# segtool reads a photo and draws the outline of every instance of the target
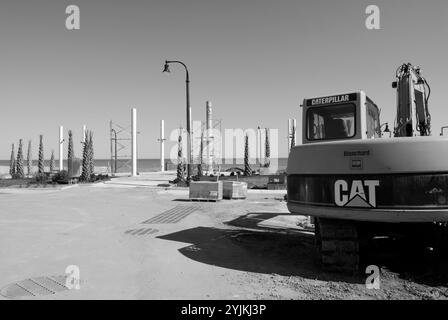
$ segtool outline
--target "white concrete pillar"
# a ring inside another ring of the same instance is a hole
[[[207,169],[207,170],[211,171],[213,166],[213,162],[214,144],[214,140],[212,132],[213,132],[213,119],[212,104],[210,101],[206,101],[206,134],[204,144],[203,144],[206,149]],[[213,148],[213,150],[210,149]]]
[[[63,126],[60,126],[59,129],[59,171],[61,171],[64,169],[63,164],[63,145],[64,141],[63,134]]]
[[[261,130],[260,126],[258,126],[257,131],[257,157],[259,165],[261,166],[262,162],[262,137]]]
[[[165,154],[164,145],[165,141],[164,134],[164,120],[161,120],[160,123],[160,140],[159,138],[160,144],[160,169],[163,173],[165,170],[165,166],[164,161],[165,163],[164,152]]]
[[[86,125],[83,125],[82,130],[82,143],[85,143],[86,139],[86,132],[87,128],[86,130]]]
[[[136,108],[132,108],[131,111],[131,145],[132,145],[131,149],[132,157],[131,155],[132,161],[132,176],[137,176],[137,112]]]
[[[264,128],[260,128],[259,130],[259,134],[260,140],[259,139],[260,156],[259,160],[260,166],[263,166],[265,163],[265,143],[266,139],[265,130]]]

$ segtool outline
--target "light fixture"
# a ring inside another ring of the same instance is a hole
[[[163,73],[164,73],[167,72],[165,73],[170,73],[169,65],[168,62],[165,62]]]

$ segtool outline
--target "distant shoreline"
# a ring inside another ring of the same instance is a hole
[[[160,161],[160,159],[158,158],[139,158],[138,161]],[[98,158],[100,159],[95,159],[95,161],[109,161],[112,159],[108,158]],[[2,159],[4,160],[0,160],[0,165],[5,165],[2,163],[6,162],[9,164],[10,159]],[[271,158],[271,162],[272,161],[276,159],[281,160],[287,160],[287,157],[282,157],[278,158]],[[244,159],[242,158],[234,158],[233,161],[237,160],[240,161],[244,161]],[[229,158],[230,159],[224,159],[221,161],[233,160]],[[119,159],[119,161],[124,161],[127,159]],[[37,164],[37,160],[33,159],[33,163],[36,162]],[[165,157],[165,161],[169,161],[169,159]],[[45,162],[49,161],[49,159],[45,159]],[[64,163],[65,162],[68,160],[64,159]],[[26,159],[24,159],[24,162],[26,162]],[[57,161],[57,160],[58,159],[54,160]]]
[[[155,172],[160,170],[160,159],[138,159],[137,166],[140,173],[148,172]],[[214,168],[218,170],[218,165],[222,172],[230,168],[235,167],[244,168],[244,159],[226,159],[227,161],[220,164],[215,164]],[[95,159],[95,171],[98,173],[110,173],[110,169],[111,159]],[[130,159],[118,159],[118,168],[117,173],[125,173],[131,171],[130,163]],[[10,160],[0,160],[0,178],[5,175],[9,174],[9,166]],[[280,158],[276,159],[271,159],[271,165],[276,165],[278,169],[282,170],[286,168],[287,158]],[[165,160],[168,164],[168,170],[175,170],[177,164],[170,161],[170,159]],[[31,172],[37,172],[37,160],[33,160]],[[50,160],[44,160],[45,171],[49,171]],[[259,168],[259,163],[256,164],[251,161],[250,165],[254,169]],[[55,161],[55,168],[59,169],[59,163],[57,159]],[[64,159],[64,167],[67,167],[67,160]],[[26,160],[24,163],[25,172],[27,172]]]

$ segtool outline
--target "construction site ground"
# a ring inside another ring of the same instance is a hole
[[[283,198],[285,191],[250,190],[246,200],[224,200],[216,202],[189,202],[186,188],[159,187],[172,178],[172,174],[152,174],[134,178],[122,177],[109,182],[54,189],[34,189],[6,188],[0,189],[0,288],[6,293],[8,287],[25,279],[55,275],[64,276],[68,265],[80,267],[80,288],[62,291],[55,294],[29,295],[25,299],[446,299],[448,295],[446,263],[437,258],[426,248],[408,248],[404,244],[379,241],[369,259],[380,266],[380,289],[368,289],[365,284],[368,274],[344,275],[324,272],[320,267],[314,244],[314,230],[308,226],[306,217],[290,215]]]

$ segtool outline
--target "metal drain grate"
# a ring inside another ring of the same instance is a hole
[[[1,295],[7,298],[11,298],[13,299],[17,298],[38,296],[55,294],[59,292],[69,290],[65,285],[66,276],[45,276],[43,277],[31,278],[20,281],[9,285],[3,288],[0,292]]]
[[[146,224],[161,224],[176,223],[183,219],[192,213],[199,209],[199,207],[197,206],[177,206],[160,214],[150,219],[143,222],[141,223]]]
[[[147,228],[141,228],[139,229],[134,229],[128,230],[124,233],[126,234],[133,235],[140,235],[138,236],[144,235],[148,235],[153,234],[158,232],[158,230],[157,229]]]

